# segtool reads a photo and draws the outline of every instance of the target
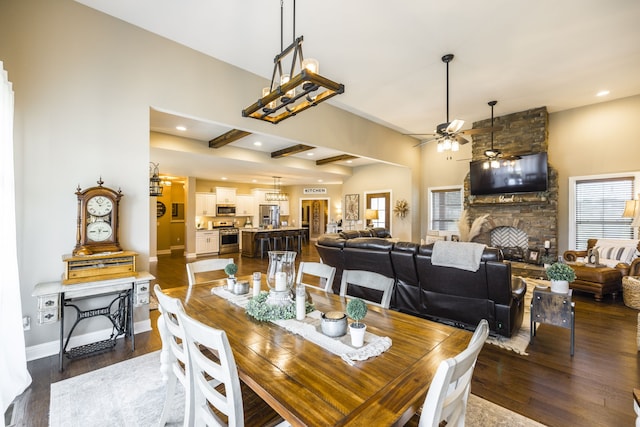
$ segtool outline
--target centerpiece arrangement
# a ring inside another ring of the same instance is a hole
[[[246,307],[246,313],[257,320],[264,321],[283,320],[296,318],[296,306],[292,295],[293,285],[295,278],[295,262],[296,252],[290,251],[269,251],[269,263],[266,276],[269,292],[262,292],[250,299]],[[305,312],[308,313],[314,310],[314,305],[305,300]]]

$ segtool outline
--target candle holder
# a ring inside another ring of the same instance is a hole
[[[287,305],[293,302],[291,294],[292,287],[295,279],[295,260],[297,253],[292,251],[268,251],[269,263],[266,278],[269,289],[269,295],[266,302],[271,305]]]

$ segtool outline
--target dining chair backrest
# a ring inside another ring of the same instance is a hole
[[[394,285],[394,279],[375,272],[360,270],[343,270],[340,291],[340,296],[359,296],[350,293],[349,285],[355,285],[362,288],[366,288],[382,292],[382,296],[380,302],[373,301],[366,299],[371,303],[385,308],[389,308]]]
[[[419,427],[437,427],[445,420],[447,426],[464,426],[465,421],[466,409],[474,368],[479,354],[489,333],[489,326],[487,320],[482,319],[478,325],[466,349],[454,357],[441,362],[431,382],[422,410],[419,422]]]
[[[185,425],[189,425],[191,421],[192,408],[189,404],[190,389],[189,384],[189,368],[187,351],[185,341],[185,332],[178,316],[178,311],[182,310],[182,304],[179,299],[170,297],[164,294],[157,283],[153,288],[158,302],[160,314],[157,323],[162,343],[161,357],[161,370],[162,378],[167,384],[165,400],[159,426],[165,426],[173,401],[178,380],[185,389]]]
[[[207,259],[193,262],[186,264],[188,279],[188,284],[191,288],[196,282],[195,274],[202,273],[213,271],[222,270],[229,264],[234,263],[233,258],[225,258],[223,259]]]
[[[331,293],[336,270],[336,268],[319,262],[300,262],[297,276],[296,283],[302,283],[306,286],[320,289]],[[319,286],[302,282],[309,279],[305,276],[313,276],[315,280],[319,280]]]
[[[187,315],[180,306],[179,317],[185,330],[192,381],[193,417],[195,426],[215,426],[219,425],[244,426],[244,417],[242,396],[236,363],[226,334],[223,330],[212,328]],[[211,406],[228,417],[226,422],[212,410]],[[222,384],[224,388],[216,388]]]

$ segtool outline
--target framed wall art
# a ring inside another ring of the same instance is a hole
[[[345,217],[344,215],[345,220],[359,220],[359,194],[346,194],[345,197]]]

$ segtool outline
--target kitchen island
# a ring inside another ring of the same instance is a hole
[[[240,229],[241,235],[241,255],[252,258],[260,256],[260,247],[258,239],[268,234],[271,238],[270,241],[272,250],[284,250],[285,246],[285,235],[289,233],[296,233],[296,240],[295,249],[300,248],[299,239],[300,233],[305,231],[305,229],[298,227],[282,227],[277,229],[253,228],[244,228]],[[278,241],[277,237],[280,237],[278,248],[274,247],[274,236]]]

